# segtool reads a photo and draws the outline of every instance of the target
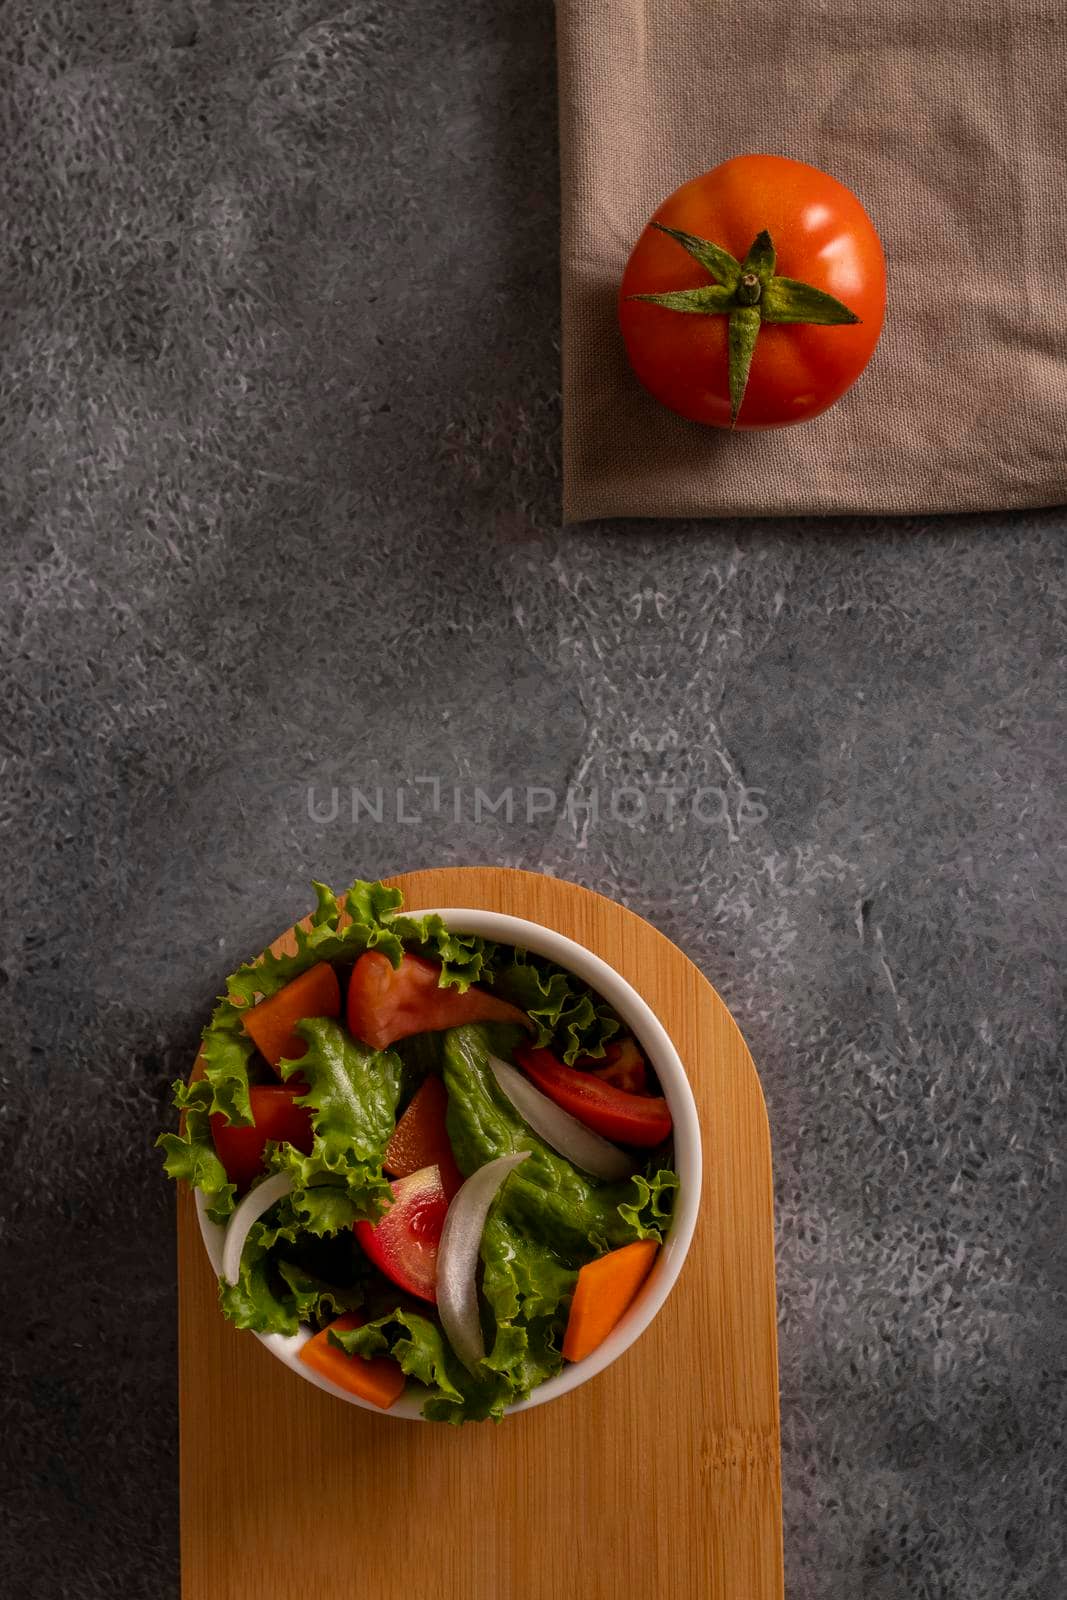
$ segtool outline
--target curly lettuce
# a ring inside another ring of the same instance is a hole
[[[307,925],[294,929],[294,950],[278,954],[267,951],[259,960],[242,965],[230,976],[202,1037],[203,1078],[193,1085],[174,1084],[172,1105],[185,1116],[181,1133],[164,1133],[156,1143],[165,1151],[164,1167],[170,1176],[184,1180],[205,1194],[213,1221],[224,1222],[234,1206],[234,1187],[227,1183],[210,1135],[210,1116],[217,1113],[236,1126],[252,1124],[249,1090],[257,1050],[243,1026],[242,1011],[259,998],[269,997],[302,972],[322,961],[353,960],[367,948],[381,949],[395,966],[400,963],[407,940],[442,963],[442,982],[465,990],[479,975],[487,946],[478,938],[450,933],[439,916],[409,917],[399,915],[402,893],[379,882],[356,881],[342,896],[315,882],[316,906]],[[333,1202],[327,1196],[308,1203],[309,1217],[320,1233],[341,1223],[325,1214]]]
[[[356,1040],[331,1018],[304,1020],[296,1026],[309,1045],[300,1060],[280,1063],[280,1071],[286,1079],[297,1076],[307,1084],[307,1091],[295,1102],[310,1109],[314,1139],[311,1152],[306,1155],[287,1142],[268,1146],[268,1165],[271,1171],[287,1173],[293,1184],[292,1205],[307,1232],[332,1235],[359,1220],[376,1220],[390,1196],[383,1169],[384,1153],[394,1129],[403,1078],[402,1063],[394,1051],[378,1051]]]
[[[356,1329],[340,1332],[330,1330],[329,1341],[353,1357],[371,1358],[385,1353],[397,1361],[404,1373],[430,1391],[423,1408],[428,1420],[482,1420],[502,1413],[504,1403],[499,1385],[491,1373],[483,1379],[473,1379],[457,1360],[438,1324],[426,1315],[398,1308]]]
[[[204,1194],[209,1217],[216,1222],[223,1223],[233,1209],[235,1191],[218,1156],[211,1136],[210,1121],[213,1093],[211,1086],[201,1079],[190,1084],[178,1079],[172,1086],[173,1105],[184,1115],[182,1131],[177,1134],[170,1132],[160,1135],[155,1144],[164,1151],[164,1169],[170,1177],[184,1181]]]
[[[488,965],[487,980],[502,997],[527,1012],[537,1028],[536,1047],[550,1048],[569,1066],[582,1057],[602,1058],[610,1041],[621,1030],[621,1022],[612,1008],[579,979],[546,959],[517,948],[497,946]]]
[[[286,1197],[252,1227],[243,1251],[238,1281],[234,1286],[219,1280],[219,1298],[224,1315],[239,1328],[264,1333],[294,1334],[302,1322],[320,1328],[341,1314],[364,1305],[369,1268],[350,1231],[333,1239],[312,1238],[291,1197]]]
[[[402,891],[377,882],[358,880],[341,896],[319,882],[312,884],[318,900],[308,926],[297,925],[293,935],[296,948],[292,952],[267,953],[237,970],[227,981],[227,999],[239,1006],[272,994],[308,968],[322,961],[352,961],[369,948],[381,951],[396,968],[408,948],[441,964],[441,984],[464,991],[480,978],[487,954],[495,948],[475,935],[453,933],[436,913],[410,915],[402,913]]]

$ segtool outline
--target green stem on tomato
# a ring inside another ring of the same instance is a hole
[[[728,327],[729,377],[731,408],[731,423],[735,421],[743,399],[761,324],[760,312],[757,305],[740,305],[730,313]]]
[[[742,263],[713,242],[653,222],[653,226],[676,241],[716,280],[715,284],[694,289],[635,295],[629,298],[650,303],[673,312],[704,315],[727,315],[731,427],[736,423],[746,389],[760,329],[763,323],[830,325],[856,324],[861,320],[834,296],[800,281],[775,275],[776,252],[768,230],[759,231]]]

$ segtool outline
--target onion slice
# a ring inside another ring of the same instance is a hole
[[[476,1277],[481,1240],[489,1208],[509,1174],[532,1153],[521,1151],[500,1157],[481,1167],[464,1182],[452,1200],[445,1219],[438,1250],[436,1290],[438,1311],[443,1328],[457,1357],[471,1373],[486,1354],[480,1318]]]
[[[592,1176],[611,1181],[629,1178],[634,1174],[634,1164],[624,1152],[553,1102],[517,1069],[490,1054],[489,1065],[503,1094],[533,1130],[561,1155]]]
[[[250,1230],[263,1214],[282,1198],[292,1192],[292,1180],[286,1173],[278,1173],[269,1177],[255,1187],[240,1201],[227,1225],[223,1245],[221,1277],[232,1286],[238,1283],[243,1250]]]

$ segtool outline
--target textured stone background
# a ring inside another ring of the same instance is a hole
[[[791,1600],[1060,1600],[1064,1592],[1064,973],[1065,561],[1062,513],[905,524],[558,526],[557,211],[552,13],[545,0],[375,0],[341,9],[325,0],[8,0],[2,12],[6,290],[0,450],[4,476],[2,806],[4,1505],[0,1586],[9,1600],[177,1595],[174,1207],[150,1144],[223,972],[305,909],[307,880],[471,860],[516,863],[589,882],[655,921],[700,963],[734,1008],[761,1065],[776,1141],[787,1567]],[[579,811],[525,820],[525,785],[610,789],[720,786],[726,799],[631,825]],[[464,818],[396,822],[392,794],[417,774],[460,785]],[[328,817],[330,785],[386,790],[382,823]],[[473,821],[473,789],[518,786],[519,814]]]

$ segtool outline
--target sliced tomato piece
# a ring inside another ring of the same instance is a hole
[[[366,1255],[392,1282],[419,1298],[435,1302],[437,1254],[449,1202],[437,1166],[429,1166],[391,1183],[393,1201],[378,1223],[359,1221],[354,1224],[355,1233]]]
[[[348,1354],[329,1340],[330,1332],[344,1332],[360,1327],[366,1319],[358,1312],[349,1312],[341,1316],[307,1342],[299,1352],[299,1359],[315,1371],[346,1390],[384,1409],[393,1405],[405,1387],[405,1377],[398,1363],[386,1356],[368,1358]]]
[[[396,969],[381,951],[367,951],[356,960],[349,983],[347,999],[348,1028],[357,1038],[379,1050],[398,1040],[418,1033],[443,1030],[474,1022],[509,1022],[532,1027],[526,1013],[475,985],[462,994],[453,987],[440,987],[440,965],[407,952]]]
[[[295,1030],[296,1023],[311,1018],[341,1016],[340,988],[334,968],[327,962],[322,962],[302,973],[276,993],[244,1011],[241,1016],[244,1028],[271,1066],[277,1069],[280,1060],[296,1060],[303,1056],[307,1048],[306,1042]]]
[[[253,1124],[248,1126],[233,1126],[219,1112],[210,1117],[213,1142],[229,1178],[240,1191],[246,1190],[262,1170],[265,1144],[269,1141],[287,1142],[307,1155],[312,1151],[313,1137],[310,1108],[294,1103],[302,1091],[298,1085],[251,1085],[249,1091]]]
[[[564,1066],[548,1050],[522,1046],[515,1053],[515,1059],[542,1092],[588,1127],[614,1142],[632,1146],[649,1147],[659,1144],[671,1133],[673,1123],[665,1098],[629,1093],[601,1080],[593,1074]]]
[[[602,1081],[631,1094],[645,1094],[647,1090],[647,1072],[645,1060],[635,1041],[631,1037],[608,1045],[604,1057],[599,1059],[587,1057],[576,1062],[575,1067],[591,1072]]]
[[[451,1199],[464,1180],[456,1163],[446,1126],[448,1095],[444,1083],[439,1077],[432,1075],[426,1078],[415,1094],[396,1126],[385,1153],[384,1170],[393,1177],[402,1178],[429,1166],[437,1166],[446,1196]]]

